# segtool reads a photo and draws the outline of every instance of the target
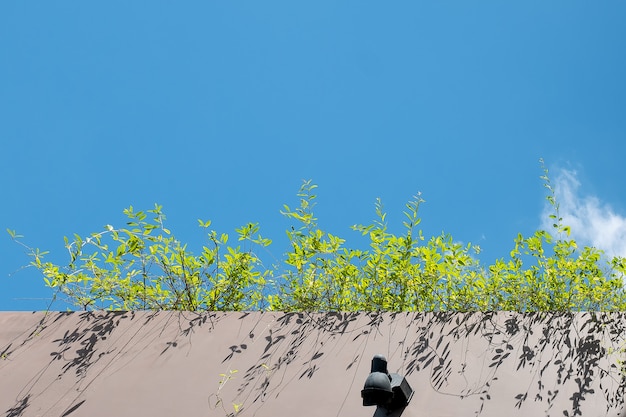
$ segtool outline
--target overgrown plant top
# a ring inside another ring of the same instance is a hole
[[[624,286],[626,261],[620,257],[608,259],[595,247],[579,247],[562,221],[546,168],[542,178],[549,193],[548,200],[554,210],[552,233],[541,229],[530,236],[517,235],[509,256],[486,266],[478,260],[479,246],[459,244],[448,234],[425,237],[419,227],[418,208],[423,201],[419,194],[406,204],[403,235],[388,232],[385,212],[379,199],[375,204],[376,218],[370,225],[354,225],[353,229],[369,239],[369,249],[363,250],[347,248],[344,239],[319,229],[314,213],[316,185],[309,181],[304,182],[298,193],[299,205],[295,210],[285,205],[283,214],[295,222],[287,232],[290,244],[281,266],[265,267],[257,253],[260,248],[269,246],[272,241],[259,235],[259,224],[249,223],[236,230],[237,245],[229,245],[229,236],[212,230],[210,221],[198,221],[207,232],[207,244],[195,255],[187,246],[176,239],[164,225],[165,218],[160,205],[146,212],[126,208],[127,228],[118,228],[108,225],[100,232],[65,240],[70,262],[62,266],[46,261],[44,252],[26,247],[32,259],[30,265],[42,272],[45,283],[80,309],[149,310],[204,310],[361,311],[582,311],[589,310],[616,311],[626,309]],[[23,245],[15,232],[9,231],[13,239]]]

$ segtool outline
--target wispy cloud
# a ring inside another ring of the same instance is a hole
[[[576,171],[562,169],[557,171],[556,177],[551,176],[557,201],[560,207],[560,214],[564,224],[571,227],[571,236],[581,245],[593,246],[604,251],[609,256],[619,256],[626,257],[626,216],[616,213],[612,207],[595,196],[581,194],[581,185],[578,179]],[[554,222],[548,216],[553,213],[553,208],[547,204],[542,215],[542,227],[546,230],[551,230]]]

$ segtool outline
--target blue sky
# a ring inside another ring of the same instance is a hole
[[[291,224],[278,213],[283,204],[297,205],[295,194],[304,178],[319,184],[317,212],[321,228],[359,244],[358,235],[348,226],[373,220],[375,198],[381,197],[389,214],[390,229],[400,232],[404,203],[420,190],[426,203],[420,208],[425,235],[451,233],[457,240],[481,245],[485,263],[507,254],[517,233],[530,233],[543,224],[545,196],[538,159],[543,157],[563,198],[562,208],[578,239],[626,256],[626,169],[623,162],[626,144],[626,2],[542,1],[505,2],[499,1],[400,1],[388,3],[369,1],[204,1],[174,2],[152,1],[0,3],[0,191],[0,227],[17,230],[29,245],[51,251],[50,260],[64,262],[63,236],[100,231],[105,224],[124,225],[123,208],[151,209],[155,202],[162,204],[172,231],[193,250],[205,242],[196,219],[212,219],[215,230],[230,233],[248,221],[259,222],[263,233],[275,241],[271,249],[278,258],[287,248],[284,230]],[[7,235],[0,237],[0,310],[44,310],[51,295],[34,269],[19,269],[30,260]]]

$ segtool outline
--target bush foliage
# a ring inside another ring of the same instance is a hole
[[[419,195],[406,204],[404,231],[400,236],[389,232],[382,203],[377,200],[375,221],[368,225],[354,225],[353,229],[369,239],[369,249],[361,250],[345,247],[345,240],[320,229],[314,214],[316,185],[306,180],[298,192],[299,206],[293,209],[285,205],[282,214],[295,222],[288,234],[290,247],[281,266],[265,267],[257,253],[272,242],[259,234],[259,224],[249,223],[236,230],[237,245],[229,245],[229,236],[212,230],[210,221],[198,221],[207,233],[207,244],[196,255],[166,229],[161,205],[145,212],[128,208],[123,212],[128,218],[127,228],[117,228],[107,224],[104,230],[85,237],[64,238],[70,261],[64,266],[45,261],[46,252],[30,249],[31,265],[41,271],[46,284],[81,309],[225,310],[342,311],[543,311],[624,310],[626,306],[624,286],[626,263],[624,258],[607,259],[601,251],[592,247],[579,247],[562,221],[546,168],[542,177],[549,194],[547,198],[554,210],[552,231],[540,230],[529,236],[517,235],[509,256],[486,266],[478,260],[479,246],[460,244],[447,234],[426,238],[419,228],[418,208],[423,201]],[[19,242],[20,237],[10,230],[11,237]]]

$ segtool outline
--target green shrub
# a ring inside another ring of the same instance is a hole
[[[71,303],[82,309],[219,310],[354,311],[542,311],[625,310],[624,282],[626,262],[624,258],[607,259],[601,251],[592,247],[579,248],[559,215],[559,207],[545,167],[542,179],[549,193],[547,198],[554,210],[552,234],[542,229],[527,237],[518,234],[508,258],[484,266],[479,260],[480,247],[469,244],[463,246],[447,234],[425,238],[419,227],[418,208],[423,201],[419,195],[406,204],[404,232],[398,236],[388,231],[385,212],[379,199],[375,204],[376,220],[368,225],[354,225],[353,229],[369,239],[369,249],[361,250],[344,247],[345,240],[320,229],[314,214],[316,185],[306,180],[298,192],[299,208],[284,207],[282,214],[298,224],[287,231],[290,243],[282,266],[266,268],[255,251],[272,243],[260,236],[258,224],[249,223],[237,230],[238,246],[228,246],[229,236],[210,230],[210,221],[198,221],[207,232],[207,243],[197,255],[176,239],[164,225],[165,216],[159,206],[145,212],[129,208],[123,211],[129,220],[127,229],[107,225],[103,231],[65,241],[70,258],[64,266],[44,261],[45,252],[30,249],[31,265],[42,272],[46,285],[65,295]],[[15,232],[9,231],[13,239],[21,243]]]

